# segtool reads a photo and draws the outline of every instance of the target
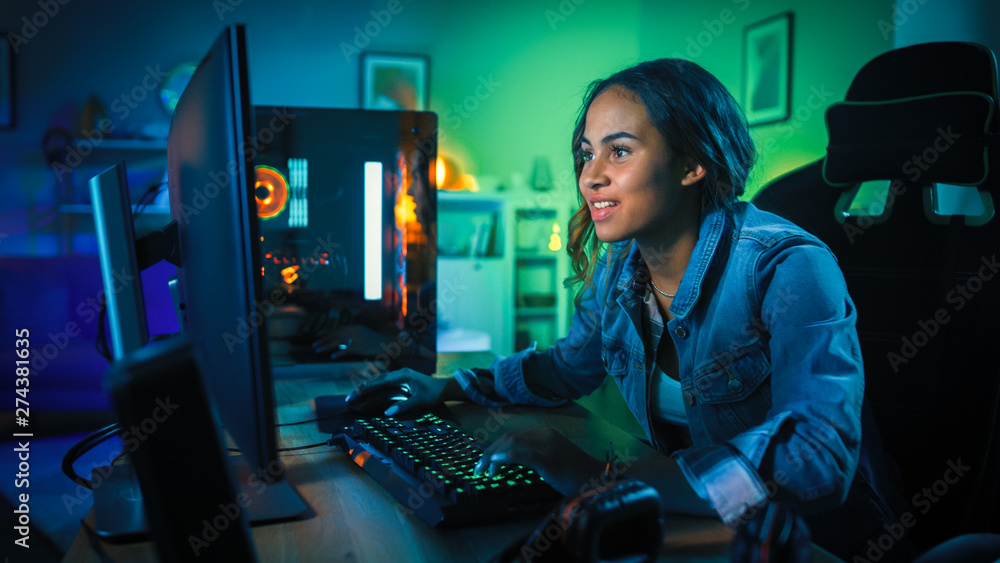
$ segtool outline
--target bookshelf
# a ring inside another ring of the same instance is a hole
[[[565,250],[567,225],[571,210],[555,201],[548,205],[539,205],[538,198],[516,192],[490,194],[438,192],[438,313],[441,330],[469,331],[489,334],[489,349],[498,355],[507,355],[537,342],[538,349],[545,349],[566,333],[571,316],[572,298],[562,281],[569,275],[569,258]],[[472,347],[454,351],[481,351],[477,343]],[[439,332],[439,349],[444,336]]]
[[[563,286],[563,281],[568,275],[568,257],[565,252],[566,232],[569,210],[553,207],[515,207],[512,211],[514,230],[516,234],[514,269],[515,273],[514,302],[514,347],[521,350],[535,341],[541,350],[551,345],[567,331],[569,316],[569,293]]]
[[[467,193],[438,192],[438,253],[437,286],[439,338],[439,351],[467,352],[488,350],[500,355],[508,355],[514,352],[513,337],[513,320],[511,303],[513,292],[512,245],[507,233],[509,229],[507,205],[503,198]]]

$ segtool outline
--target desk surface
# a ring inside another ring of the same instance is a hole
[[[504,524],[443,531],[430,528],[415,517],[398,510],[396,500],[335,447],[323,447],[281,454],[288,479],[310,507],[310,514],[302,519],[253,527],[253,536],[261,561],[486,561],[513,541],[532,530],[540,520],[536,517]],[[480,406],[462,403],[450,407],[465,428],[486,431],[492,441],[505,432],[520,427],[554,427],[596,457],[603,455],[610,439],[624,455],[641,458],[659,454],[579,404],[551,409],[508,407],[492,414]],[[315,423],[289,424],[314,419],[313,397],[348,392],[353,385],[349,380],[320,377],[321,369],[304,370],[301,377],[290,377],[294,372],[284,372],[275,382],[278,411],[280,447],[287,448],[322,442],[330,437],[318,430]],[[720,522],[710,518],[668,515],[663,557],[671,560],[728,561],[728,545],[733,533]],[[93,543],[82,530],[63,561],[101,561],[101,550],[116,561],[152,560],[153,547],[149,542],[126,544]],[[474,356],[472,365],[483,365]]]

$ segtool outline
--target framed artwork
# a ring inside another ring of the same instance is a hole
[[[787,12],[745,27],[743,39],[743,102],[748,121],[751,126],[783,121],[790,117],[791,63],[791,47],[792,13]]]
[[[10,129],[14,127],[15,121],[15,108],[14,67],[14,59],[12,47],[9,41],[4,40],[0,42],[0,129]],[[2,34],[5,38],[7,34]]]
[[[428,60],[425,56],[364,52],[361,56],[361,108],[366,109],[409,110],[426,111],[428,106]]]

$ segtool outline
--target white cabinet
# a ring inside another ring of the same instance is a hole
[[[512,318],[513,275],[506,205],[502,198],[479,196],[475,194],[438,192],[438,256],[437,273],[438,351],[479,351],[487,349],[501,355],[513,353],[513,325]]]
[[[507,355],[537,342],[539,350],[547,347],[566,334],[571,316],[572,300],[571,291],[562,286],[569,273],[569,258],[565,250],[567,225],[570,214],[570,205],[561,206],[550,197],[552,205],[536,205],[538,199],[515,192],[487,196],[473,193],[438,192],[438,256],[437,283],[439,332],[438,343],[439,351],[478,351],[483,349],[482,334],[489,335],[489,350],[500,355]]]

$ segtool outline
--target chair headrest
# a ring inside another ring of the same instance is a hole
[[[977,91],[998,99],[997,66],[994,54],[989,48],[981,44],[966,42],[930,42],[895,49],[877,56],[863,66],[855,76],[845,96],[845,101],[883,101],[916,97],[946,92],[967,91]]]
[[[938,182],[962,185],[981,185],[986,181],[989,170],[990,146],[995,144],[1000,133],[1000,117],[997,112],[998,90],[996,59],[992,51],[981,44],[962,42],[935,42],[910,46],[887,52],[871,60],[856,75],[843,102],[830,105],[826,114],[829,143],[823,169],[824,177],[829,184],[847,186],[870,180],[901,179],[924,183]]]
[[[851,185],[869,180],[886,179],[906,179],[912,182],[928,183],[939,182],[960,185],[977,186],[985,182],[989,173],[988,161],[990,145],[996,142],[996,135],[991,135],[988,129],[996,114],[996,101],[982,92],[952,92],[884,102],[842,102],[831,105],[825,113],[829,138],[823,174],[827,182],[834,185]]]

